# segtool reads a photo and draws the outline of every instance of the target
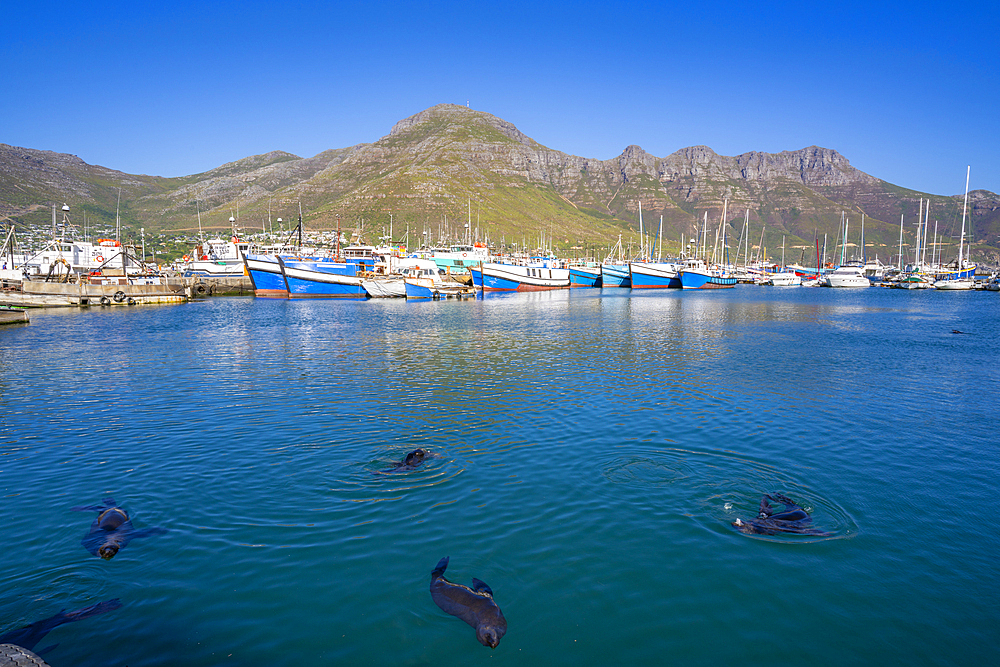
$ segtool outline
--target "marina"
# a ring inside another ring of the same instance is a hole
[[[985,292],[739,288],[721,291],[588,289],[483,293],[475,301],[208,298],[157,308],[38,309],[29,326],[0,327],[0,361],[6,521],[0,533],[19,547],[8,553],[0,581],[11,594],[0,600],[1,634],[57,612],[118,598],[122,606],[101,617],[57,628],[40,646],[59,645],[44,656],[52,665],[381,664],[461,664],[476,658],[519,664],[655,664],[667,653],[688,664],[843,664],[864,655],[864,662],[987,664],[994,653],[996,536],[990,529],[998,461],[993,428],[1000,414],[983,389],[996,385],[1000,302]],[[494,652],[478,644],[469,628],[438,609],[428,592],[431,570],[446,555],[457,577],[487,580],[509,624]],[[71,508],[98,503],[108,495],[124,505],[137,529],[163,528],[166,533],[132,543],[111,561],[100,561],[82,545],[90,519]],[[763,493],[785,494],[807,510],[819,535],[746,535],[731,524],[754,516]],[[383,474],[417,446],[435,454],[416,468]],[[773,636],[760,620],[796,617],[796,636]],[[858,388],[875,386],[894,396],[919,392],[922,401],[874,401]],[[152,376],[159,386],[135,401],[135,386]],[[79,378],[100,376],[100,383],[81,393]]]

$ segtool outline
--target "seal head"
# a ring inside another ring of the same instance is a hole
[[[115,502],[113,498],[106,498],[103,505],[80,507],[72,508],[77,511],[97,511],[99,514],[82,540],[82,544],[89,552],[100,557],[105,560],[110,560],[133,539],[153,535],[164,534],[166,530],[158,527],[154,527],[136,530],[128,513]]]

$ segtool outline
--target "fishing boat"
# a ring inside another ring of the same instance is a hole
[[[289,288],[277,255],[271,254],[264,254],[246,253],[244,257],[244,265],[257,297],[270,298],[289,298]]]
[[[357,271],[375,272],[376,264],[381,259],[377,256],[375,246],[365,245],[348,245],[339,250],[337,255],[343,262],[357,265]]]
[[[646,262],[636,261],[628,264],[632,289],[657,288],[681,288],[680,270],[684,265],[674,262]]]
[[[703,260],[692,258],[685,261],[678,273],[682,289],[715,289],[734,288],[737,284],[737,278],[728,272],[719,268],[707,266]]]
[[[477,267],[472,267],[473,283],[484,291],[539,291],[570,288],[569,269],[561,267],[562,261],[545,259],[524,265],[493,263],[484,263]]]
[[[616,287],[631,288],[631,276],[628,264],[625,260],[621,239],[620,234],[618,241],[601,264],[601,287]]]
[[[602,287],[619,287],[628,288],[632,286],[631,281],[631,275],[628,264],[604,263],[601,267],[601,273]]]
[[[288,287],[288,298],[334,298],[365,299],[368,295],[362,284],[362,279],[358,274],[359,263],[343,262],[330,259],[302,259],[278,256],[277,260],[280,265]]]
[[[208,239],[193,249],[193,256],[186,256],[181,266],[182,275],[186,277],[197,276],[222,277],[245,275],[245,265],[243,256],[251,250],[251,244],[247,241],[242,241],[234,235],[229,241],[219,238]]]
[[[484,244],[477,243],[469,245],[453,245],[446,249],[435,250],[430,257],[438,267],[445,270],[449,274],[462,274],[467,273],[470,267],[475,266],[482,262],[490,262],[490,256],[489,249]]]
[[[368,296],[372,298],[402,298],[406,296],[404,280],[401,274],[395,275],[381,275],[362,278],[361,284]]]
[[[577,262],[569,265],[569,272],[571,287],[602,287],[602,266],[596,262]]]
[[[471,296],[476,292],[474,288],[453,280],[448,279],[444,269],[439,268],[435,261],[429,260],[415,260],[415,265],[406,268],[403,272],[405,295],[407,299],[435,299]]]

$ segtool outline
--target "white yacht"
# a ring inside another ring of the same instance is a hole
[[[827,286],[832,287],[869,287],[871,284],[865,274],[863,267],[858,264],[849,263],[839,267],[832,272],[826,275]]]

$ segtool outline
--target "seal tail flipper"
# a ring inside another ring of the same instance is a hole
[[[84,619],[94,615],[119,608],[121,604],[120,599],[112,599],[76,611],[68,612],[62,611],[51,617],[41,620],[19,629],[0,636],[0,643],[12,643],[27,649],[32,650],[49,632],[65,623]],[[55,646],[45,648],[42,652],[50,650]]]
[[[493,597],[493,592],[489,586],[484,582],[476,578],[472,578],[473,588],[474,591],[488,594],[491,597]]]
[[[122,605],[120,599],[116,598],[89,606],[79,610],[65,613],[65,622],[77,621],[120,608]]]
[[[59,643],[57,643],[46,647],[42,649],[35,650],[36,655],[41,656],[46,654],[50,652],[59,646]]]
[[[771,515],[773,511],[771,507],[768,502],[769,495],[765,494],[761,499],[759,507],[758,518],[765,518]]]
[[[450,557],[443,557],[438,563],[436,567],[432,572],[432,578],[437,578],[443,575],[448,565]]]
[[[771,497],[772,499],[785,505],[785,509],[788,510],[794,508],[799,508],[795,501],[784,495],[775,493]]]

